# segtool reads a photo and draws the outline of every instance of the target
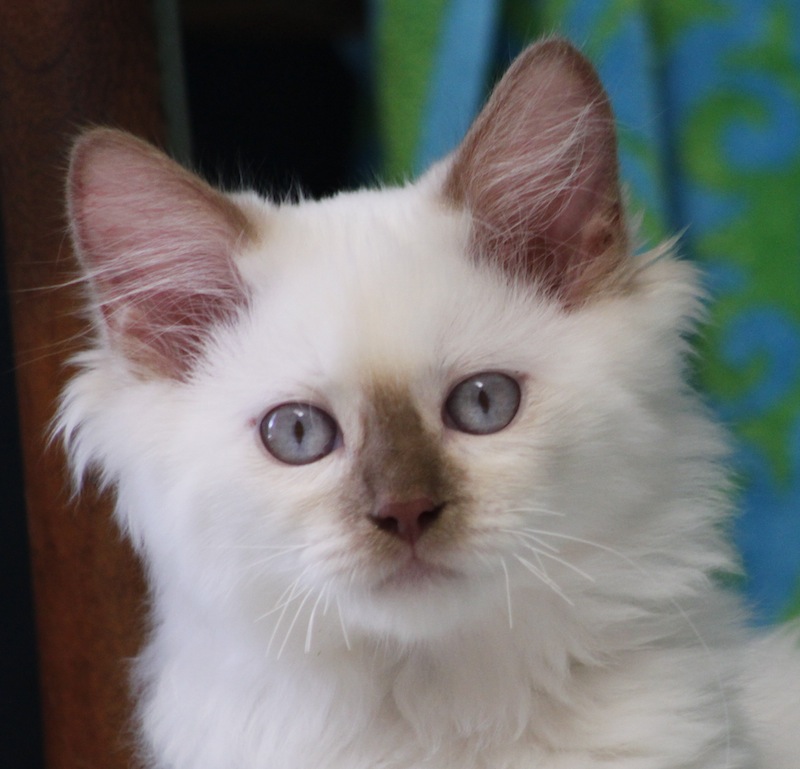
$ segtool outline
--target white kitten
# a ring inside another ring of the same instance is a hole
[[[142,741],[148,767],[184,769],[796,769],[800,752],[800,658],[790,637],[748,638],[735,599],[715,586],[714,573],[733,567],[720,527],[727,515],[724,440],[685,381],[686,335],[700,311],[694,270],[666,251],[633,256],[620,202],[613,119],[607,98],[588,61],[563,41],[534,45],[517,59],[457,151],[413,185],[279,207],[250,194],[224,196],[139,140],[111,130],[90,130],[75,146],[68,186],[73,239],[91,292],[96,334],[64,396],[59,422],[78,479],[91,467],[117,492],[117,517],[146,563],[152,594],[152,634],[137,666]]]

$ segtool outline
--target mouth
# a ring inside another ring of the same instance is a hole
[[[420,558],[415,554],[411,554],[409,558],[392,570],[388,575],[381,579],[377,586],[377,590],[390,589],[417,589],[430,586],[439,585],[446,582],[455,580],[461,575],[451,568],[431,563]]]

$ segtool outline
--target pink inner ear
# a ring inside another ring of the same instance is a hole
[[[456,152],[445,187],[445,194],[454,204],[468,208],[473,218],[473,246],[477,257],[491,259],[513,274],[531,279],[569,305],[580,303],[621,271],[627,247],[617,175],[616,143],[613,116],[608,99],[592,67],[585,58],[566,42],[555,40],[532,46],[514,62]]]
[[[252,226],[240,209],[230,200],[150,146],[122,132],[99,128],[84,135],[75,146],[70,170],[68,192],[71,225],[77,252],[94,292],[110,341],[133,362],[154,373],[178,378],[185,375],[198,355],[212,325],[230,318],[247,302],[247,294],[232,257],[252,236]]]

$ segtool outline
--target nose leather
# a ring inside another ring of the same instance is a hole
[[[422,535],[439,517],[444,505],[438,505],[428,497],[421,497],[412,500],[396,501],[390,501],[379,506],[370,516],[373,522],[378,528],[407,542],[413,546]]]

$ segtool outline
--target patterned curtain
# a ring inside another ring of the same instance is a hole
[[[377,107],[384,169],[389,179],[410,176],[455,146],[484,99],[490,84],[521,46],[543,34],[561,33],[576,42],[596,64],[614,103],[620,130],[622,175],[629,189],[633,209],[643,215],[643,234],[650,245],[669,235],[680,234],[680,252],[702,264],[713,303],[699,345],[698,383],[736,440],[735,466],[741,511],[734,530],[745,566],[744,588],[759,621],[770,622],[800,614],[800,3],[794,0],[421,0],[373,0]]]

